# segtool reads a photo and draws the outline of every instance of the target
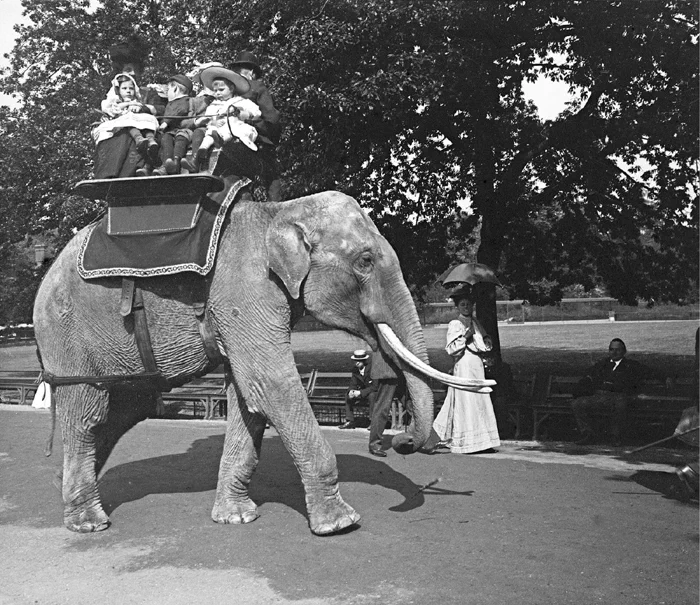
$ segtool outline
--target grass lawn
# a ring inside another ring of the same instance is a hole
[[[600,357],[605,355],[610,338],[619,337],[625,341],[629,356],[648,365],[679,376],[692,375],[694,363],[694,339],[698,321],[659,321],[655,322],[627,322],[578,324],[502,325],[500,332],[504,360],[511,364],[514,373],[553,372],[575,374],[581,373]],[[300,371],[317,368],[323,371],[350,371],[352,364],[349,358],[353,350],[367,346],[363,341],[341,331],[293,332],[292,344]],[[34,346],[0,347],[0,370],[39,369]],[[424,332],[432,366],[444,371],[451,369],[451,358],[443,351],[446,327],[427,327]]]
[[[629,357],[653,367],[657,367],[670,374],[691,375],[694,363],[694,338],[698,323],[694,321],[661,321],[657,322],[627,322],[574,324],[504,325],[499,329],[504,360],[510,363],[515,373],[545,372],[567,374],[580,374],[606,353],[609,342],[614,337],[622,338],[627,345]],[[349,371],[353,364],[348,358],[354,349],[366,347],[365,342],[338,331],[294,332],[292,340],[296,360],[302,372],[315,367],[323,371]],[[451,368],[452,360],[444,351],[446,327],[427,327],[424,331],[431,364],[444,372]]]

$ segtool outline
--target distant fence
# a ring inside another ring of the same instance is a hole
[[[636,307],[622,305],[613,298],[566,298],[556,305],[540,306],[531,305],[521,300],[497,301],[498,320],[516,323],[579,320],[637,321],[648,320],[691,320],[700,318],[700,308],[697,304],[684,306],[660,304],[649,307],[643,304]],[[420,306],[418,310],[421,321],[424,325],[446,323],[455,318],[455,309],[453,303],[428,303]]]
[[[513,323],[543,322],[552,321],[595,320],[623,321],[686,320],[700,319],[700,308],[697,304],[684,306],[660,304],[649,307],[643,304],[636,307],[622,305],[612,298],[594,298],[589,299],[563,299],[558,305],[544,306],[529,305],[522,300],[504,301],[497,301],[498,321]],[[417,311],[422,325],[442,324],[447,323],[456,317],[454,304],[448,302],[443,303],[429,303],[418,305]],[[294,331],[304,331],[327,330],[327,326],[309,316],[304,316],[295,326]]]
[[[0,346],[24,345],[33,343],[35,339],[34,330],[32,326],[23,326],[15,327],[10,326],[6,327],[0,327]]]

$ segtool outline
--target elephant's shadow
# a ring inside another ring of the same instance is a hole
[[[224,441],[224,435],[214,435],[203,439],[195,440],[187,451],[183,453],[149,458],[117,465],[108,469],[100,478],[99,489],[105,512],[109,515],[122,504],[139,500],[152,494],[205,492],[216,489],[219,463]],[[279,502],[305,515],[306,509],[303,488],[297,470],[278,435],[264,438],[260,463],[251,483],[250,492],[252,499],[259,505],[269,502]],[[389,509],[395,512],[405,512],[422,506],[425,500],[423,488],[385,463],[362,455],[348,454],[338,454],[337,459],[341,484],[355,482],[381,486],[397,492],[404,497],[404,502]]]

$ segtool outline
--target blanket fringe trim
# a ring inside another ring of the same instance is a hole
[[[245,178],[234,183],[229,190],[219,209],[215,218],[207,250],[206,260],[203,266],[196,263],[187,263],[142,269],[130,267],[115,267],[104,269],[84,270],[84,255],[90,241],[92,233],[99,223],[94,223],[88,227],[89,231],[82,243],[78,255],[78,273],[84,279],[92,279],[106,277],[152,277],[175,274],[183,272],[193,272],[206,276],[214,266],[220,233],[229,208],[235,199],[239,191],[250,183],[250,179]]]

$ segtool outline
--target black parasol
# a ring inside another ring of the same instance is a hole
[[[474,285],[477,283],[492,283],[499,286],[502,285],[497,277],[491,268],[484,264],[478,263],[463,263],[449,269],[438,278],[445,288],[454,287],[465,284]]]

